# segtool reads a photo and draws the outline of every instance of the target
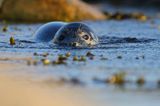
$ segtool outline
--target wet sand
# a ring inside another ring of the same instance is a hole
[[[22,80],[17,80],[19,79],[12,76],[12,77],[8,75],[4,74],[6,75],[0,75],[0,105],[3,106],[81,106],[87,104],[89,105],[84,98],[77,99],[76,95],[73,95],[79,90],[75,91],[74,91],[66,89],[54,87],[52,85],[52,88],[47,87],[42,84],[38,84],[32,83],[26,80],[20,79]]]
[[[18,67],[18,64],[2,63],[1,62],[0,67],[4,67],[0,69],[1,74],[0,77],[0,106],[83,106],[81,105],[85,106],[85,104],[89,105],[85,99],[84,100],[85,96],[83,98],[80,96],[74,95],[77,93],[79,95],[81,90],[77,89],[72,90],[70,89],[64,89],[66,88],[56,86],[56,84],[52,84],[55,86],[48,86],[47,84],[41,83],[37,83],[33,82],[26,77],[19,77],[8,73],[9,70],[9,72],[14,71],[22,68]],[[86,94],[83,92],[81,92],[82,96]]]
[[[129,106],[127,105],[134,106],[159,106],[159,90],[149,90],[141,88],[139,89],[126,89],[122,87],[118,87],[114,88],[113,86],[99,87],[98,88],[89,86],[72,85],[68,83],[66,84],[54,81],[54,79],[40,79],[42,78],[38,77],[38,80],[32,80],[38,76],[29,76],[31,75],[29,74],[25,74],[19,73],[19,75],[14,74],[15,72],[26,71],[27,73],[28,66],[21,65],[17,64],[7,63],[0,63],[0,67],[4,67],[0,69],[1,76],[0,74],[0,106],[107,106]],[[30,67],[29,69],[31,70],[35,68],[38,68],[36,67]]]

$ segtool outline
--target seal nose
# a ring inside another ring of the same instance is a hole
[[[77,47],[78,45],[78,43],[74,42],[72,45],[72,46]]]

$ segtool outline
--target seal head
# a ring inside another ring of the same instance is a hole
[[[61,45],[76,46],[76,47],[79,46],[79,47],[88,46],[96,45],[98,43],[98,39],[96,35],[94,33],[91,28],[90,28],[86,25],[83,23],[72,23],[68,24],[60,28],[56,34],[53,40],[54,43],[57,44]]]

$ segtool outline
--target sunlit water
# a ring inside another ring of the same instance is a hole
[[[58,46],[53,44],[52,42],[48,43],[39,43],[34,40],[34,33],[38,27],[43,24],[31,24],[27,25],[23,24],[14,25],[14,24],[9,25],[7,33],[1,31],[0,38],[0,57],[3,58],[9,57],[12,58],[20,58],[31,57],[35,59],[43,58],[34,56],[33,57],[33,53],[50,53],[48,59],[53,60],[57,57],[58,54],[64,54],[67,52],[71,52],[72,56],[79,55],[77,56],[85,55],[87,51],[91,51],[95,56],[94,60],[87,59],[87,62],[73,62],[71,57],[67,62],[67,65],[51,66],[43,66],[41,63],[36,66],[27,66],[27,63],[25,61],[15,60],[5,60],[1,59],[0,62],[5,63],[19,64],[20,70],[15,70],[10,72],[14,74],[27,75],[33,76],[30,79],[37,80],[44,80],[49,78],[54,79],[58,79],[65,78],[67,79],[78,78],[83,84],[81,89],[84,90],[88,89],[92,92],[91,96],[92,100],[97,102],[102,106],[109,103],[110,106],[123,105],[128,105],[149,106],[158,106],[160,102],[159,101],[160,96],[159,89],[157,82],[160,78],[160,29],[158,29],[160,22],[159,20],[154,20],[154,25],[150,20],[146,22],[140,22],[135,20],[131,20],[117,21],[109,20],[111,21],[91,22],[84,22],[88,25],[96,32],[101,42],[96,46],[92,48],[79,48],[81,49],[66,47]],[[98,82],[94,80],[95,78],[102,79],[102,80],[108,77],[117,72],[121,72],[123,71],[127,73],[126,79],[133,81],[122,86],[110,85],[102,82]],[[137,78],[141,77],[142,75],[146,80],[146,84],[142,86],[137,86],[135,82]],[[16,45],[12,46],[9,44],[9,40],[10,36],[14,36],[16,40]],[[101,60],[101,55],[106,58],[109,58],[106,60]],[[118,59],[117,56],[122,56],[122,59]],[[3,26],[1,24],[1,29]],[[135,59],[138,57],[140,59]]]

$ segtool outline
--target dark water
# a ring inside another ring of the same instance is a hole
[[[22,70],[12,71],[12,73],[17,73],[21,75],[26,74],[33,76],[33,79],[40,80],[44,80],[48,78],[55,79],[62,79],[60,78],[71,79],[76,78],[88,89],[92,89],[94,93],[92,94],[95,100],[103,106],[107,102],[111,101],[111,106],[122,105],[127,105],[132,102],[134,106],[136,102],[141,106],[158,106],[160,97],[159,88],[157,83],[160,78],[160,28],[159,30],[160,21],[157,19],[153,20],[149,20],[146,22],[141,22],[134,20],[114,21],[112,20],[108,21],[88,22],[84,22],[87,24],[96,32],[100,40],[100,44],[92,48],[78,48],[80,49],[58,46],[51,43],[37,43],[34,39],[34,33],[37,28],[43,24],[31,24],[27,25],[23,24],[13,25],[15,24],[9,25],[7,32],[1,32],[0,37],[0,58],[13,57],[20,57],[24,58],[27,57],[31,57],[37,59],[42,58],[33,56],[33,53],[47,53],[51,54],[47,58],[51,60],[54,60],[58,54],[64,54],[67,52],[71,52],[71,57],[78,55],[78,56],[85,55],[87,51],[92,52],[95,56],[94,60],[87,59],[87,62],[73,62],[71,58],[67,61],[68,65],[50,66],[44,66],[40,64],[36,66],[27,66],[26,62],[22,61],[6,60],[8,61],[1,60],[0,63],[4,62],[13,63],[17,63],[28,72]],[[108,77],[117,72],[126,72],[126,78],[132,82],[126,84],[123,86],[110,85],[102,82],[97,82],[92,79],[100,79],[102,80]],[[141,86],[137,86],[135,82],[138,78],[143,76],[146,80],[145,85]],[[9,44],[9,40],[10,36],[14,36],[16,40],[16,45],[12,46]],[[102,55],[108,60],[102,60]],[[123,57],[120,59],[116,58],[119,56]],[[3,26],[1,24],[1,29]]]

